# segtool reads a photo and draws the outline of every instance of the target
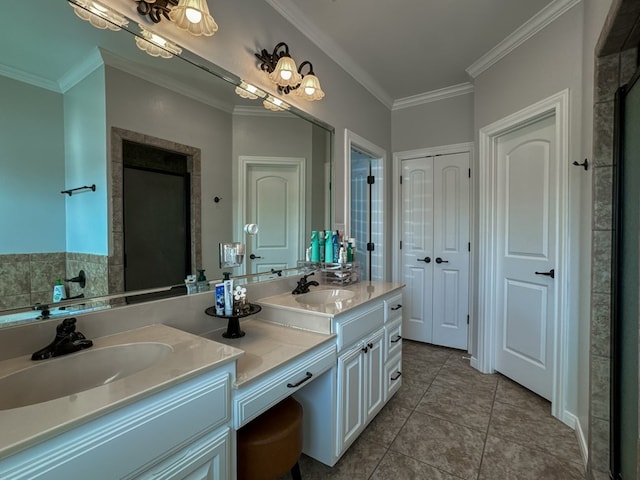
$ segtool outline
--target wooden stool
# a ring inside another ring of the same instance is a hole
[[[237,431],[237,460],[238,480],[274,480],[291,470],[293,480],[301,480],[301,476],[298,461],[301,454],[303,438],[302,427],[302,407],[294,398],[288,397]]]

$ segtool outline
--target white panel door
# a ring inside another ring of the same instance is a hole
[[[300,191],[298,166],[271,164],[273,165],[255,164],[248,167],[246,175],[247,187],[247,202],[246,223],[256,223],[259,227],[259,233],[255,236],[247,237],[247,249],[245,258],[248,273],[255,273],[294,267],[301,256],[299,243]]]
[[[555,321],[555,302],[554,281],[556,253],[557,164],[555,156],[555,117],[551,116],[503,136],[497,139],[498,173],[498,240],[497,277],[499,284],[497,290],[497,334],[495,364],[497,370],[547,399],[551,400],[553,380],[553,336]]]
[[[402,274],[405,285],[405,302],[408,308],[403,308],[403,329],[405,338],[456,348],[466,349],[468,340],[467,315],[468,311],[469,255],[468,249],[469,235],[469,153],[457,153],[402,161]]]
[[[460,153],[434,157],[434,232],[433,239],[434,243],[433,290],[433,343],[463,349],[467,349],[468,333],[468,325],[469,243],[469,154]]]
[[[403,281],[407,286],[404,291],[407,308],[403,308],[403,328],[406,338],[429,343],[433,341],[432,329],[433,277],[433,157],[402,160],[402,253]]]

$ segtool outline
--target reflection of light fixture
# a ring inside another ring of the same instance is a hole
[[[267,94],[253,85],[242,81],[240,85],[235,87],[235,93],[239,95],[240,97],[245,98],[252,99],[256,99],[259,97],[264,98]]]
[[[211,36],[218,30],[218,26],[210,14],[206,0],[179,0],[178,6],[172,8],[169,14],[169,18],[175,23],[178,28],[185,30],[196,36],[204,35],[205,36]]]
[[[135,37],[136,44],[138,48],[155,57],[170,58],[174,55],[179,55],[183,50],[175,44],[152,32],[140,25],[141,33],[142,37]]]
[[[309,61],[305,61],[297,68],[295,62],[290,56],[288,45],[283,42],[279,42],[274,48],[271,54],[265,48],[254,55],[262,62],[260,65],[261,70],[267,72],[270,79],[277,85],[279,90],[287,94],[293,91],[302,98],[310,101],[322,99],[325,95],[320,86],[318,78],[314,74],[312,65]],[[306,75],[302,75],[302,70],[305,65],[309,66],[309,71]]]
[[[202,35],[211,36],[218,30],[218,26],[208,10],[207,0],[134,0],[138,4],[137,11],[142,15],[148,16],[153,23],[159,23],[163,17],[171,21],[179,28],[187,31],[193,35],[198,36]]]
[[[108,8],[96,1],[92,0],[75,0],[74,3],[69,2],[69,4],[74,10],[77,16],[90,23],[97,28],[102,29],[108,29],[117,31],[128,24],[126,18],[114,10]]]
[[[290,106],[280,99],[269,95],[263,102],[264,107],[269,110],[275,111],[288,110]]]
[[[306,61],[299,66],[299,71],[302,71],[302,69],[305,65],[309,65],[309,72],[305,75],[304,75],[300,84],[294,91],[295,94],[309,101],[320,100],[326,95],[322,90],[318,79],[313,72],[313,67],[311,63]]]

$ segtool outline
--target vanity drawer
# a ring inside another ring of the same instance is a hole
[[[386,360],[392,357],[402,349],[402,318],[393,320],[391,323],[385,325],[385,360]]]
[[[384,300],[385,312],[385,322],[389,322],[394,320],[398,318],[402,319],[402,310],[403,300],[402,293],[397,293],[399,294],[393,296],[388,299]]]
[[[385,403],[395,394],[402,384],[402,357],[400,353],[386,363],[385,368],[384,393],[385,397],[384,399]]]
[[[365,336],[381,327],[384,321],[384,306],[380,304],[371,309],[353,316],[345,315],[346,319],[342,316],[337,317],[336,323],[337,343],[338,352],[358,341],[361,341]]]
[[[298,359],[292,361],[290,365],[271,374],[267,374],[262,378],[238,390],[233,401],[234,414],[233,419],[233,428],[238,429],[271,407],[305,386],[321,374],[330,369],[336,364],[336,347],[332,341],[317,348]]]

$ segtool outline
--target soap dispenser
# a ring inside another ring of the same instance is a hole
[[[198,276],[196,281],[197,289],[198,292],[204,292],[209,290],[209,284],[204,273],[206,269],[198,269]]]
[[[65,287],[62,282],[60,278],[58,278],[55,285],[54,284],[53,293],[53,302],[59,302],[65,299],[66,299],[66,292]]]

